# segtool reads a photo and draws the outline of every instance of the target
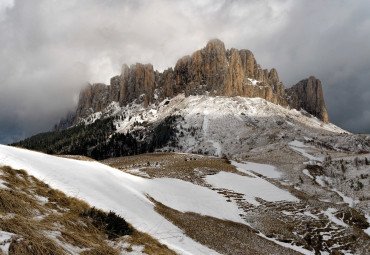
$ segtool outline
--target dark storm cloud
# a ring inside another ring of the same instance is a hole
[[[283,82],[289,86],[304,78],[313,75],[322,80],[330,119],[335,123],[354,132],[370,132],[369,89],[370,52],[368,48],[370,41],[370,18],[368,1],[295,1],[291,0],[259,1],[172,1],[168,0],[152,1],[77,0],[65,1],[34,0],[20,1],[2,0],[0,7],[0,143],[7,143],[32,134],[50,129],[55,122],[68,111],[74,109],[79,90],[87,82],[108,82],[110,77],[119,73],[122,63],[131,64],[137,62],[151,63],[160,70],[173,66],[178,58],[204,46],[208,40],[217,37],[224,41],[227,47],[247,48],[253,51],[259,63],[266,68],[276,67]]]

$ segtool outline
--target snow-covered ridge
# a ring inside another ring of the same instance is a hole
[[[184,94],[180,94],[172,99],[166,99],[157,105],[153,104],[145,107],[141,104],[130,104],[121,108],[117,102],[113,102],[105,109],[101,112],[97,112],[92,114],[86,118],[79,121],[88,124],[94,122],[97,118],[104,117],[114,116],[118,115],[123,116],[115,123],[119,128],[119,132],[125,132],[133,123],[137,122],[141,123],[145,121],[150,122],[155,122],[171,114],[183,114],[192,115],[199,114],[208,115],[213,118],[231,115],[240,120],[245,116],[250,117],[269,117],[273,118],[280,117],[287,118],[309,127],[322,129],[328,131],[338,133],[349,133],[331,123],[326,124],[320,120],[304,111],[298,111],[294,109],[285,108],[267,101],[261,98],[231,97],[223,97],[219,96],[215,97],[205,96],[191,96],[185,97]],[[259,82],[253,80],[252,83]]]

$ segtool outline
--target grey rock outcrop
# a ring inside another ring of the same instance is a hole
[[[303,109],[309,113],[317,117],[324,122],[328,124],[329,120],[328,115],[325,103],[323,94],[321,81],[312,76],[307,79],[302,80],[292,87],[285,90],[287,97],[287,99],[289,106],[298,110]]]

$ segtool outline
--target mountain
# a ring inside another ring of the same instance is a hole
[[[254,57],[253,53],[249,50],[225,49],[224,43],[216,39],[208,42],[206,47],[178,60],[174,68],[170,68],[161,73],[154,70],[151,64],[137,64],[129,66],[123,64],[121,75],[113,77],[109,85],[99,84],[88,85],[80,94],[75,116],[71,120],[71,115],[66,118],[70,124],[78,123],[92,113],[101,111],[112,102],[118,102],[121,107],[133,102],[142,103],[146,106],[163,101],[166,98],[172,98],[183,92],[186,96],[195,95],[256,97],[263,98],[270,102],[284,106],[289,106],[298,110],[303,109],[327,123],[328,117],[322,92],[321,82],[310,76],[308,85],[302,81],[295,85],[293,89],[285,90],[284,85],[280,82],[276,69],[262,69]],[[66,127],[66,121],[62,120],[56,129],[62,129]],[[289,97],[285,96],[287,90]],[[318,99],[314,101],[310,99]]]
[[[81,91],[76,112],[68,114],[66,118],[61,120],[55,131],[37,135],[15,144],[27,148],[55,154],[79,154],[98,159],[159,151],[190,152],[233,158],[243,158],[249,151],[268,146],[278,147],[295,139],[310,140],[337,151],[358,152],[370,151],[369,141],[360,136],[354,135],[330,123],[325,104],[321,82],[313,76],[299,82],[290,88],[285,89],[275,69],[263,70],[257,63],[252,53],[247,50],[226,49],[223,43],[217,39],[209,42],[206,47],[178,60],[174,69],[170,68],[162,73],[154,70],[152,65],[135,64],[130,67],[123,65],[121,76],[112,77],[110,85],[100,84],[89,85]]]

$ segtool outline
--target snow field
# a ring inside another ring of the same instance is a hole
[[[206,182],[217,188],[221,188],[231,190],[240,193],[244,194],[246,201],[258,207],[261,204],[254,198],[258,197],[270,202],[278,201],[282,201],[282,200],[294,202],[298,202],[301,201],[288,192],[279,188],[267,181],[255,175],[251,179],[251,177],[242,176],[237,174],[226,172],[220,172],[214,175],[210,175],[206,177]],[[264,164],[248,163],[245,164],[233,162],[232,163],[244,172],[251,173],[246,169],[250,169],[250,166],[255,166],[254,170],[255,169],[262,169]],[[271,166],[267,165],[266,164],[266,168],[271,170]],[[264,170],[265,172],[268,170]]]
[[[153,203],[147,198],[147,194],[162,203],[177,210],[194,212],[239,222],[244,222],[239,216],[239,209],[232,203],[227,203],[223,197],[216,192],[190,183],[175,179],[172,180],[168,178],[151,180],[131,175],[97,162],[81,161],[51,156],[45,154],[12,147],[0,145],[0,164],[10,166],[16,169],[26,169],[28,173],[45,182],[51,186],[64,192],[68,195],[80,198],[92,205],[107,211],[111,210],[122,216],[138,230],[148,233],[180,254],[217,254],[216,252],[194,241],[185,235],[182,231],[156,212]]]

